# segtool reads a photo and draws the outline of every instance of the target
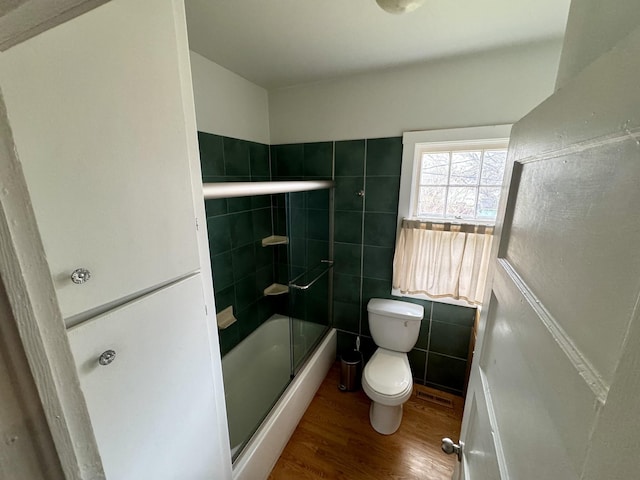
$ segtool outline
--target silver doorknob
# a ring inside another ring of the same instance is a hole
[[[117,353],[113,350],[109,349],[104,352],[100,355],[98,359],[98,363],[103,366],[104,366],[108,365],[114,361],[116,354]]]
[[[90,271],[84,268],[78,268],[72,272],[71,277],[71,281],[75,284],[82,284],[87,282],[91,277]]]
[[[449,438],[443,438],[441,446],[442,450],[447,454],[456,454],[459,462],[461,460],[462,452],[462,448],[460,444],[456,444]]]

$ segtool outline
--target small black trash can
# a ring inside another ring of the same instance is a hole
[[[340,361],[340,381],[338,388],[342,391],[355,391],[360,388],[361,370],[363,361],[361,352],[354,350],[341,355]]]

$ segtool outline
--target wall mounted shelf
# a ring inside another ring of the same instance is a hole
[[[285,294],[289,292],[289,287],[285,285],[275,283],[264,289],[264,295],[267,296],[275,296]]]
[[[276,235],[271,235],[271,236],[263,238],[262,241],[262,245],[263,247],[279,245],[283,244],[287,244],[290,242],[289,241],[288,237],[284,236]]]

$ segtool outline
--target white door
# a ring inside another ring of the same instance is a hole
[[[71,328],[68,334],[79,377],[107,478],[117,480],[142,480],[215,479],[223,476],[223,468],[216,463],[217,429],[226,427],[216,423],[211,354],[202,294],[201,279],[196,275]]]
[[[513,129],[509,153],[512,174],[508,195],[503,196],[504,223],[497,229],[501,239],[495,262],[492,287],[487,296],[465,409],[462,432],[462,459],[454,477],[475,480],[522,480],[623,479],[638,478],[640,467],[637,450],[640,427],[640,328],[639,312],[640,286],[640,108],[640,28],[524,118]]]

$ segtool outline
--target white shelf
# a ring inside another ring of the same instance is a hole
[[[267,296],[273,296],[285,294],[289,292],[289,287],[285,285],[275,283],[264,289],[264,295]]]
[[[271,235],[271,236],[263,238],[262,241],[262,246],[264,247],[268,246],[284,244],[288,244],[289,242],[288,237],[284,236],[275,235]]]

